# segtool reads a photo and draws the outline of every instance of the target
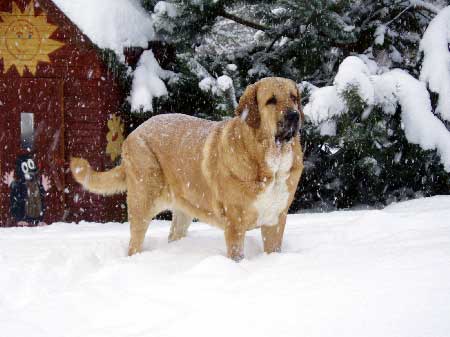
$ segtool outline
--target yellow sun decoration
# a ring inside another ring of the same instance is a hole
[[[121,149],[124,139],[124,125],[120,117],[113,114],[111,119],[106,122],[109,130],[106,137],[107,141],[106,153],[110,155],[112,161],[119,157],[121,153]]]
[[[58,27],[48,23],[46,15],[42,14],[35,16],[34,9],[34,3],[32,0],[22,12],[15,2],[12,3],[12,12],[0,12],[0,58],[3,58],[4,70],[5,74],[14,65],[22,77],[26,67],[33,75],[35,75],[38,62],[51,62],[47,55],[64,45],[64,43],[51,39],[50,36]]]

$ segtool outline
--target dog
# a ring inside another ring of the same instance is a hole
[[[141,252],[146,231],[153,217],[163,210],[171,210],[173,216],[168,242],[180,239],[185,236],[192,219],[196,218],[224,230],[228,257],[236,261],[244,258],[244,240],[246,231],[256,228],[261,228],[265,253],[280,252],[288,209],[293,199],[303,168],[303,154],[299,138],[299,128],[304,121],[300,103],[300,93],[294,81],[283,78],[272,77],[265,78],[246,88],[235,111],[235,117],[221,122],[214,122],[180,114],[165,114],[152,117],[131,133],[123,143],[121,164],[107,172],[95,172],[86,160],[79,158],[71,158],[71,170],[76,181],[89,191],[100,194],[109,195],[126,191],[130,229],[129,255]]]

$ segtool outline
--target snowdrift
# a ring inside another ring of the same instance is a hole
[[[74,224],[58,223],[42,228],[0,228],[0,324],[2,336],[66,337],[211,336],[310,336],[396,336],[421,337],[450,336],[450,196],[441,196],[395,204],[383,210],[346,211],[323,214],[301,214],[289,216],[283,252],[279,254],[263,255],[259,230],[250,232],[246,239],[246,259],[238,264],[225,258],[225,245],[220,231],[200,223],[193,224],[187,238],[171,244],[167,243],[169,224],[163,220],[150,225],[144,253],[127,258],[128,225],[115,223],[104,224],[88,223]]]

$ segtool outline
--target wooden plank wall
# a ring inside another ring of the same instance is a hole
[[[39,5],[35,5],[35,16],[46,13],[48,22],[59,27],[49,38],[62,42],[64,46],[49,55],[50,63],[44,62],[38,62],[35,75],[26,69],[21,76],[15,68],[5,69],[0,55],[0,84],[3,79],[38,78],[61,79],[63,83],[63,120],[62,124],[65,179],[64,204],[65,211],[60,220],[71,221],[85,220],[90,221],[102,221],[123,220],[126,212],[124,194],[116,197],[104,197],[91,194],[82,190],[79,185],[74,182],[69,171],[69,161],[71,156],[79,156],[87,159],[96,170],[104,170],[114,165],[105,153],[106,146],[107,120],[114,114],[118,114],[120,106],[124,99],[123,94],[113,75],[108,70],[99,56],[98,51],[70,20],[66,17],[48,0],[39,0]],[[1,183],[0,192],[1,203],[4,205],[0,212],[5,213],[5,205],[9,204],[8,190]],[[0,12],[12,12],[12,1],[0,0]],[[30,2],[27,0],[16,0],[17,4],[22,12]],[[7,130],[6,120],[0,119],[0,130]],[[4,131],[0,136],[0,145],[5,142]],[[0,156],[0,160],[5,160],[4,156]],[[0,104],[0,114],[3,108]]]

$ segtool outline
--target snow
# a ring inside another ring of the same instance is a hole
[[[409,2],[411,6],[419,7],[424,8],[428,10],[433,13],[437,14],[440,10],[441,9],[441,5],[438,3],[435,4],[431,3],[432,1],[413,0],[411,0],[409,1]]]
[[[199,88],[203,91],[207,92],[211,92],[214,94],[224,93],[225,92],[232,89],[234,90],[233,81],[228,75],[223,75],[215,79],[214,77],[210,76],[204,77],[199,83]]]
[[[226,69],[232,72],[238,71],[237,70],[238,68],[236,64],[227,64]]]
[[[312,90],[309,102],[304,108],[305,115],[320,128],[322,123],[349,111],[345,99],[345,92],[354,88],[366,106],[362,116],[363,119],[367,118],[371,110],[375,106],[381,107],[384,113],[389,114],[395,113],[397,106],[401,105],[401,116],[404,127],[405,135],[409,143],[416,144],[425,150],[437,150],[446,171],[450,172],[450,133],[442,122],[434,115],[429,94],[424,83],[414,78],[405,71],[396,68],[379,75],[372,75],[370,68],[364,63],[364,59],[350,55],[343,61],[334,80],[334,85]]]
[[[234,87],[232,78],[227,75],[220,76],[216,79],[208,74],[205,74],[202,70],[196,74],[200,77],[205,76],[200,81],[198,85],[201,90],[206,92],[210,92],[215,95],[221,96],[225,95],[233,108],[234,109],[237,107],[238,103],[236,99],[235,89]]]
[[[393,92],[402,108],[401,116],[406,137],[409,143],[417,144],[422,148],[426,150],[436,149],[441,157],[441,161],[447,172],[450,172],[450,133],[445,126],[433,113],[431,106],[430,98],[424,83],[417,80],[406,72],[398,69],[375,78],[375,87],[389,88],[388,90]]]
[[[155,4],[154,9],[154,14],[158,16],[167,16],[171,18],[173,18],[177,16],[177,10],[175,5],[171,3],[164,1],[160,1]]]
[[[173,4],[165,1],[160,1],[155,4],[154,8],[154,12],[151,16],[153,22],[153,26],[155,31],[156,39],[161,40],[167,40],[167,35],[173,33],[175,26],[174,21],[167,19],[174,18],[178,15],[177,11],[177,7]]]
[[[153,40],[154,34],[153,23],[149,14],[143,9],[138,0],[52,0],[65,14],[94,44],[103,49],[107,48],[113,50],[118,56],[124,62],[123,48],[131,46],[147,48],[149,41]]]
[[[341,115],[347,111],[347,108],[344,101],[338,94],[336,90],[335,86],[328,86],[320,88],[314,89],[311,93],[308,104],[305,105],[303,112],[314,124],[318,124],[328,119]]]
[[[439,94],[439,100],[436,112],[442,116],[445,120],[450,121],[450,52],[449,48],[450,42],[450,5],[440,12],[430,23],[420,43],[420,49],[424,54],[420,76],[420,80],[427,83],[431,91],[435,92]]]
[[[374,35],[375,39],[374,42],[377,46],[378,45],[382,46],[384,43],[386,31],[387,28],[386,25],[380,24],[376,29]]]
[[[132,88],[128,99],[131,105],[132,111],[153,111],[152,100],[156,97],[160,97],[168,94],[166,86],[162,79],[167,79],[172,76],[172,72],[162,69],[155,58],[153,53],[151,50],[147,50],[142,53],[133,75]]]
[[[106,224],[82,223],[78,225],[61,223],[39,228],[0,228],[0,324],[3,336],[64,337],[217,336],[230,336],[239,331],[239,336],[334,336],[372,336],[445,337],[450,335],[450,196],[439,196],[394,204],[382,210],[348,211],[317,214],[289,215],[282,254],[262,254],[262,244],[259,231],[255,230],[248,233],[245,244],[246,258],[238,264],[226,258],[223,232],[200,223],[193,223],[187,238],[168,244],[169,223],[157,220],[150,227],[143,253],[132,257],[125,257],[129,237],[127,224],[110,223]]]
[[[329,136],[333,137],[336,136],[337,127],[336,122],[335,120],[326,120],[322,122],[319,127],[321,137],[322,136]]]
[[[204,77],[199,83],[199,88],[203,91],[207,92],[212,91],[215,87],[215,82],[216,82],[213,77]]]
[[[223,75],[217,78],[217,85],[220,90],[224,92],[231,89],[233,87],[233,83],[232,79],[228,76],[227,75]]]
[[[334,82],[338,95],[342,97],[349,88],[353,87],[357,90],[358,94],[366,104],[373,105],[374,101],[374,89],[369,78],[370,74],[370,70],[369,69],[362,60],[355,56],[349,56],[343,60],[339,67],[338,72],[335,77]]]

